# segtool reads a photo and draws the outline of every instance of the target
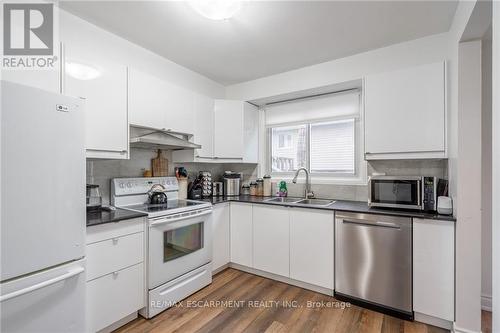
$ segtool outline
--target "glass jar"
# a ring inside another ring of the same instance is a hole
[[[256,196],[263,196],[264,182],[262,178],[258,178],[256,182],[257,186],[256,192]]]
[[[250,185],[250,195],[252,196],[256,196],[257,194],[257,183],[255,182],[251,182]]]
[[[266,197],[273,195],[270,193],[272,193],[271,176],[269,175],[265,175],[263,178],[263,196],[267,196]]]
[[[241,195],[250,195],[250,185],[248,184],[243,184],[241,190]]]

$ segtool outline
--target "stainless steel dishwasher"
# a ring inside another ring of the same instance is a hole
[[[335,295],[338,299],[345,300],[386,313],[407,319],[413,319],[412,300],[412,223],[411,218],[369,214],[338,212],[335,219]]]

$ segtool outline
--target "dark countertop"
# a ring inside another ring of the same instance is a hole
[[[130,219],[147,216],[147,214],[139,212],[136,212],[118,208],[114,211],[105,211],[103,210],[95,212],[87,212],[87,220],[86,225],[87,227],[99,225],[107,223],[117,222]]]
[[[457,221],[453,216],[429,213],[418,211],[396,209],[374,208],[370,208],[367,202],[340,200],[335,200],[335,202],[327,206],[323,206],[303,205],[287,203],[266,202],[269,197],[243,196],[225,197],[215,197],[203,199],[204,201],[208,201],[214,205],[226,202],[236,201],[239,202],[253,203],[294,207],[329,210],[345,211],[349,212],[364,213],[399,216],[448,221]]]

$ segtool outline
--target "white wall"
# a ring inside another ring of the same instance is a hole
[[[493,260],[493,319],[492,332],[500,332],[500,205],[498,204],[500,201],[500,94],[498,93],[500,90],[500,2],[493,1],[493,23],[492,21],[493,32],[493,91],[496,92],[493,96],[493,122],[492,120],[493,154],[492,166],[493,173],[492,202],[497,203],[493,206],[492,219],[493,223],[492,228]]]
[[[368,74],[410,67],[415,65],[436,62],[448,58],[449,40],[447,33],[445,33],[398,44],[319,64],[271,76],[226,87],[226,97],[232,99],[253,100],[303,90],[337,84],[362,78]]]
[[[481,254],[482,258],[482,281],[481,286],[482,308],[491,312],[492,278],[492,198],[492,113],[492,66],[492,45],[491,38],[482,39],[481,61],[482,67],[482,94],[481,157],[482,176],[481,187],[481,204],[482,220],[481,224],[482,232],[481,240],[482,248]]]

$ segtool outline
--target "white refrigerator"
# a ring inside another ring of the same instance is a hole
[[[12,332],[85,332],[85,228],[86,224],[85,183],[84,112],[82,100],[1,80],[0,98],[1,102],[1,162],[1,217],[0,236],[1,240],[0,283],[0,333]]]

